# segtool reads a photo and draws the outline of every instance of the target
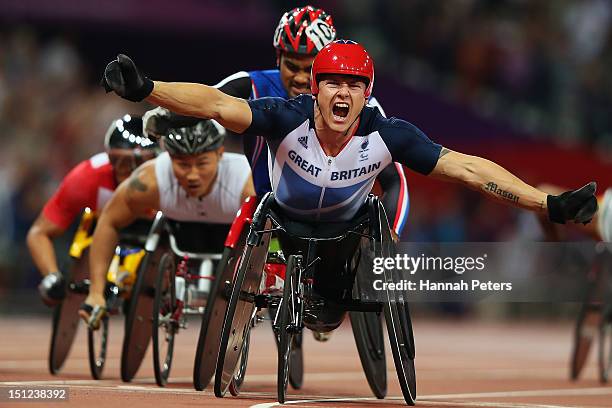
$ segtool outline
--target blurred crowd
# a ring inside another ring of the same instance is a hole
[[[390,76],[411,86],[426,90],[452,102],[469,106],[482,115],[518,126],[532,134],[555,141],[587,144],[600,151],[612,152],[612,116],[608,112],[612,102],[612,31],[612,2],[605,0],[559,0],[551,1],[507,0],[420,0],[400,1],[337,0],[321,5],[332,13],[343,37],[359,39],[371,50],[377,63],[377,76]],[[107,96],[97,85],[99,67],[89,66],[69,36],[42,34],[24,27],[0,30],[0,224],[0,289],[12,286],[33,286],[38,279],[36,272],[23,260],[29,259],[24,242],[26,232],[45,202],[71,167],[102,149],[102,137],[111,120],[126,113],[142,113],[144,107]],[[411,192],[411,222],[407,228],[407,237],[414,240],[449,241],[482,241],[511,239],[520,230],[529,230],[528,236],[538,237],[533,221],[520,221],[517,212],[483,201],[477,194],[459,189],[449,189],[451,196],[433,203],[417,192]],[[288,7],[284,2],[272,1],[266,4],[275,19]]]
[[[118,98],[107,98],[102,90],[93,84],[86,66],[68,38],[58,37],[41,40],[36,33],[25,27],[7,32],[0,32],[0,169],[0,270],[0,287],[26,284],[31,285],[38,279],[32,272],[25,244],[25,234],[46,201],[72,166],[91,155],[100,151],[103,146],[103,136],[111,120],[129,112],[134,112],[136,106],[124,102]]]
[[[612,70],[612,3],[608,0],[566,0],[544,1],[514,0],[453,0],[435,1],[427,0],[393,1],[344,0],[337,13],[349,30],[342,35],[363,38],[383,63],[377,65],[412,85],[432,90],[455,102],[470,105],[481,113],[519,126],[530,133],[553,138],[565,143],[586,142],[612,154],[612,81],[609,74]]]

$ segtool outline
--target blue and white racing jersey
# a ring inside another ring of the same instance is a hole
[[[277,202],[289,213],[299,219],[325,221],[344,221],[353,218],[371,190],[376,177],[391,162],[398,162],[419,173],[429,174],[436,165],[442,147],[433,142],[411,123],[394,118],[386,118],[375,108],[366,106],[360,116],[360,122],[355,134],[336,157],[327,156],[321,146],[314,129],[314,101],[310,95],[302,95],[290,100],[275,98],[264,98],[248,101],[252,111],[252,123],[245,133],[263,136],[266,140],[271,155],[268,159],[270,178]]]

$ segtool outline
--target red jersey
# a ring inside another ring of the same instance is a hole
[[[89,207],[94,211],[101,210],[109,200],[117,186],[110,161],[107,153],[100,153],[82,162],[72,169],[64,179],[58,189],[44,207],[43,212],[45,217],[61,228],[66,229],[85,207]]]

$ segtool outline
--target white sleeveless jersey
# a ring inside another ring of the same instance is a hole
[[[155,170],[159,193],[160,210],[169,218],[178,221],[215,223],[220,224],[231,224],[241,205],[241,193],[250,174],[250,168],[247,160],[244,155],[232,153],[224,153],[218,165],[218,172],[212,190],[205,196],[198,198],[188,196],[185,190],[180,186],[172,168],[172,162],[169,154],[165,152],[156,158]]]
[[[608,242],[612,242],[612,188],[608,188],[603,196],[603,200],[600,204],[599,212],[598,225],[599,230],[603,241]]]

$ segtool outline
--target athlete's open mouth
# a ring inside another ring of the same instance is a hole
[[[349,110],[350,109],[348,104],[344,102],[338,102],[333,105],[333,109],[332,110],[333,114],[339,118],[345,118],[348,116]]]

